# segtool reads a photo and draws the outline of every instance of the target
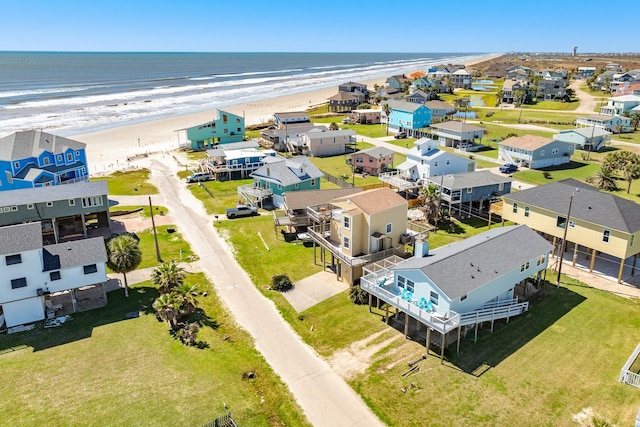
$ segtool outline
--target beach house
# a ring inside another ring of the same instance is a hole
[[[241,198],[251,205],[261,204],[267,199],[272,199],[272,204],[276,207],[282,207],[284,203],[284,193],[302,190],[320,189],[320,180],[324,175],[307,157],[303,156],[293,158],[275,157],[268,156],[264,158],[264,165],[249,175],[253,178],[253,184],[238,187],[237,191]]]
[[[529,135],[525,135],[521,137],[510,137],[498,143],[498,160],[504,162],[526,167],[533,169],[538,169],[565,164],[570,162],[570,158],[574,153],[575,144],[573,143],[539,136]]]
[[[30,223],[0,227],[0,328],[3,323],[8,328],[49,318],[55,317],[59,311],[72,312],[77,311],[79,301],[74,295],[78,288],[95,285],[100,285],[107,280],[105,266],[107,256],[103,237],[99,237],[44,246],[40,222]],[[54,304],[51,300],[52,293],[67,292],[71,293],[71,306],[65,307],[61,304]]]
[[[610,139],[611,135],[609,131],[594,126],[591,128],[581,128],[561,130],[556,134],[554,135],[554,139],[575,144],[577,148],[587,151],[600,151]]]
[[[504,195],[498,207],[502,220],[526,225],[550,239],[557,250],[566,230],[566,242],[563,246],[565,252],[574,264],[578,263],[591,272],[595,269],[604,272],[608,271],[610,276],[617,277],[618,283],[622,281],[624,272],[634,276],[640,249],[640,218],[638,206],[635,202],[607,193],[602,192],[582,182],[572,179],[568,179]]]
[[[365,173],[376,176],[388,169],[393,167],[394,157],[394,151],[384,147],[373,147],[368,149],[362,150],[352,154],[350,160],[355,172],[360,173]]]
[[[297,145],[298,149],[298,153],[314,157],[324,157],[345,154],[347,150],[355,147],[356,139],[356,134],[354,130],[350,129],[341,129],[333,130],[316,128],[302,134]]]
[[[0,191],[49,186],[89,180],[89,175],[85,149],[86,144],[67,138],[58,136],[38,130],[28,130],[14,133],[0,139]]]
[[[334,199],[330,203],[307,207],[307,212],[311,222],[308,232],[315,243],[314,250],[314,259],[316,259],[316,247],[320,248],[320,260],[331,260],[329,267],[335,272],[338,279],[351,284],[362,275],[362,266],[373,261],[393,255],[400,246],[401,238],[407,231],[407,216],[408,204],[406,200],[388,187],[364,191]]]
[[[419,104],[410,102],[395,100],[388,100],[387,103],[389,107],[390,111],[388,119],[388,123],[389,129],[395,132],[405,131],[408,135],[412,136],[416,134],[416,130],[429,126],[431,122],[431,111],[423,104]]]
[[[438,136],[439,145],[447,147],[452,147],[457,148],[464,144],[475,144],[477,138],[481,140],[486,131],[484,128],[465,123],[461,121],[448,121],[431,125],[433,135]]]
[[[209,149],[219,144],[233,143],[243,141],[245,132],[245,122],[244,117],[232,114],[222,110],[213,110],[214,117],[211,121],[185,129],[190,145],[193,150],[198,150]]]
[[[416,242],[414,257],[404,260],[395,256],[366,266],[360,283],[362,288],[380,300],[404,314],[406,336],[411,317],[427,327],[427,346],[435,344],[441,347],[443,357],[445,347],[455,341],[459,344],[462,333],[482,322],[493,324],[496,320],[510,318],[528,310],[528,302],[521,302],[515,294],[515,288],[528,286],[527,282],[539,282],[547,264],[553,246],[528,227],[520,225],[507,227],[495,228],[455,243],[430,250],[426,240]],[[389,319],[389,312],[384,318]]]
[[[338,92],[338,93],[328,98],[329,106],[329,110],[333,112],[347,112],[356,109],[360,103],[358,98],[353,94],[349,92]]]
[[[257,150],[258,144],[252,141],[244,141],[235,143],[223,144],[206,151],[207,158],[201,162],[201,170],[210,173],[214,180],[222,181],[227,180],[248,178],[251,173],[264,165],[264,157],[276,157],[276,151],[271,149],[261,150]]]
[[[578,117],[575,122],[577,127],[586,128],[593,128],[593,127],[605,130],[617,134],[631,131],[631,118],[617,115],[611,115],[596,114],[592,115]]]
[[[109,235],[110,225],[110,218],[108,196],[108,187],[106,181],[88,181],[60,186],[51,186],[5,191],[0,198],[0,227],[30,222],[38,222],[41,226],[42,237],[46,243],[57,243],[89,236],[93,230],[104,231]]]

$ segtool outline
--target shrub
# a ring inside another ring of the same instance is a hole
[[[488,118],[493,116],[494,114],[494,112],[490,111],[491,112],[487,112],[484,116]]]
[[[368,303],[368,296],[369,294],[358,285],[353,285],[349,290],[349,299],[355,304],[362,305]]]
[[[543,173],[543,177],[546,179],[551,179],[551,173],[547,171],[546,171],[544,172]]]
[[[271,284],[270,286],[272,290],[280,291],[281,292],[289,290],[293,285],[289,277],[285,273],[280,275],[274,275],[271,280]]]

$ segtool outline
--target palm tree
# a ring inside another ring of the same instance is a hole
[[[133,237],[127,234],[122,234],[110,239],[107,244],[107,255],[108,253],[107,266],[115,272],[123,274],[125,289],[125,297],[129,295],[128,283],[126,273],[135,270],[142,260],[141,252],[138,245],[138,241]]]
[[[419,199],[421,202],[420,208],[423,212],[425,216],[427,223],[431,222],[433,220],[437,226],[438,213],[440,201],[439,196],[438,187],[432,183],[427,186],[421,188]]]
[[[158,287],[161,294],[165,294],[170,292],[175,288],[183,284],[186,274],[184,268],[180,267],[175,262],[168,262],[162,264],[153,270],[151,279],[153,284]]]
[[[338,124],[335,122],[331,122],[329,126],[329,130],[338,130],[339,128]]]
[[[587,183],[588,182],[594,185],[599,189],[603,189],[609,191],[613,191],[617,189],[617,185],[615,179],[614,173],[612,168],[605,164],[601,166],[600,172],[599,170],[592,176],[587,179]]]
[[[390,112],[391,111],[390,107],[388,103],[384,103],[382,106],[382,110],[383,110],[386,116],[386,135],[388,135],[389,124]]]
[[[174,289],[175,298],[180,301],[182,309],[185,315],[189,315],[193,313],[198,306],[198,302],[197,298],[199,289],[197,284],[191,285],[186,283],[182,283]]]
[[[160,318],[168,323],[175,330],[176,324],[180,317],[181,304],[176,297],[175,294],[162,294],[153,302],[152,306]]]

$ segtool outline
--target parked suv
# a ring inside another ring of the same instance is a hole
[[[407,133],[403,131],[394,135],[394,138],[397,139],[402,139],[407,138]]]
[[[228,219],[233,219],[233,218],[253,216],[258,215],[258,211],[256,207],[243,205],[239,205],[234,208],[230,208],[226,209],[226,215]]]
[[[197,172],[195,173],[194,173],[190,176],[186,178],[186,182],[189,183],[199,182],[212,180],[213,176],[209,173],[201,172]]]
[[[512,173],[516,171],[518,169],[516,165],[512,164],[506,164],[504,165],[499,167],[499,171],[503,173]]]

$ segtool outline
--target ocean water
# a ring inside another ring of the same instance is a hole
[[[190,113],[334,86],[350,81],[360,81],[426,69],[431,65],[475,59],[486,55],[478,53],[180,53],[76,53],[54,52],[0,52],[0,136],[27,129],[41,129],[64,135],[90,131],[159,118]]]

